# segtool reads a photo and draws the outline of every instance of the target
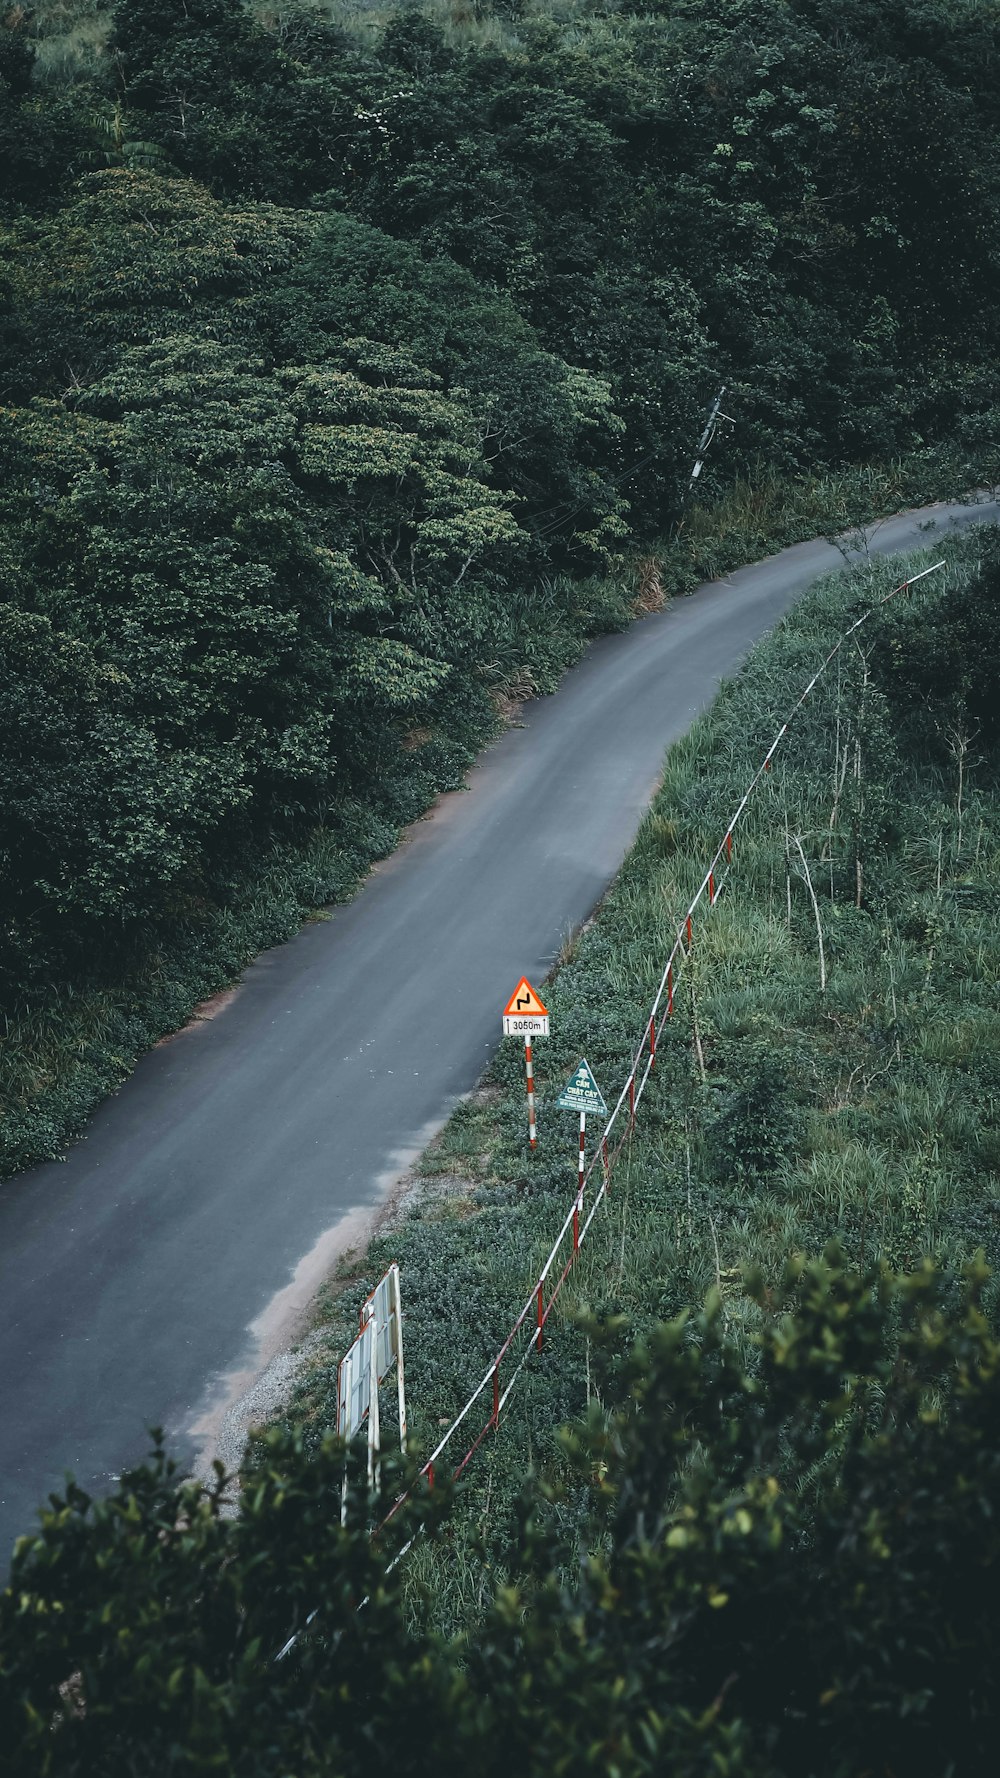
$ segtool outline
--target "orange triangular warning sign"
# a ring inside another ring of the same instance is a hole
[[[522,977],[504,1010],[504,1016],[547,1016],[547,1010],[526,977]]]

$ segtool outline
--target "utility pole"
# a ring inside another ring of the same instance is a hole
[[[721,404],[726,392],[726,386],[722,386],[711,408],[706,425],[699,441],[696,459],[689,480],[687,492],[689,493],[702,472],[705,454],[714,436],[718,419],[730,420],[729,416],[721,413]]]

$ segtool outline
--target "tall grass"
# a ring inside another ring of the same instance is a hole
[[[36,53],[35,78],[41,85],[65,85],[94,75],[102,65],[111,28],[111,7],[103,0],[38,0],[30,10],[30,26]]]

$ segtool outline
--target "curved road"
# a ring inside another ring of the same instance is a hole
[[[62,1163],[43,1164],[0,1189],[0,1573],[15,1536],[31,1527],[36,1506],[70,1468],[84,1487],[98,1490],[147,1448],[146,1425],[161,1423],[186,1461],[289,1333],[342,1245],[360,1232],[366,1213],[476,1079],[498,1038],[500,1009],[521,973],[542,981],[564,938],[590,912],[620,865],[655,788],[665,747],[685,730],[746,652],[818,575],[843,565],[835,547],[814,541],[742,570],[618,635],[597,641],[552,697],[536,702],[473,769],[466,791],[445,797],[345,908],[255,962],[223,1012],[151,1052]],[[934,539],[918,527],[998,519],[992,503],[902,515],[876,527],[871,547],[881,553]]]

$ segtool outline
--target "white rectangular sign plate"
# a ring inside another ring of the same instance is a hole
[[[503,1029],[504,1035],[522,1036],[549,1035],[549,1015],[517,1015],[503,1014]]]

